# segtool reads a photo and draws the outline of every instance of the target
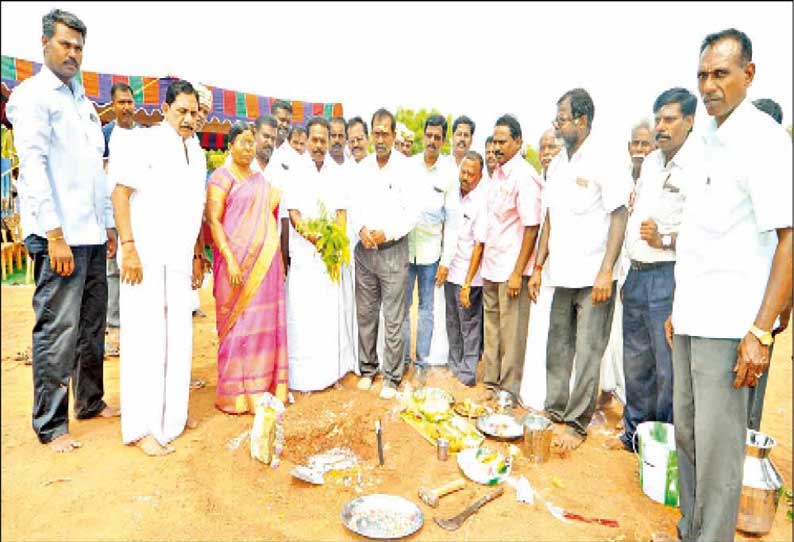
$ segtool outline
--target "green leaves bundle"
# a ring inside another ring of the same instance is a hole
[[[317,238],[315,245],[325,264],[332,282],[339,283],[341,279],[341,265],[350,263],[349,239],[344,228],[334,218],[328,214],[324,204],[320,203],[320,213],[318,217],[304,219],[298,222],[296,229],[303,236],[309,238]]]

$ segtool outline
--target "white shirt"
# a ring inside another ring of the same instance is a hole
[[[675,261],[675,251],[670,249],[661,249],[652,247],[640,237],[641,223],[649,218],[655,220],[660,235],[678,232],[684,208],[686,187],[702,182],[702,150],[697,136],[688,138],[670,161],[666,165],[663,151],[656,149],[645,158],[640,176],[637,181],[634,208],[628,220],[625,241],[625,249],[629,259],[647,263],[666,261]]]
[[[388,160],[382,169],[378,164],[376,154],[369,155],[360,162],[355,170],[355,192],[351,203],[352,209],[351,219],[354,223],[354,231],[358,233],[364,226],[370,231],[382,230],[388,241],[398,240],[407,235],[418,223],[420,210],[418,206],[415,187],[417,183],[411,177],[411,171],[408,167],[409,159],[393,149]]]
[[[130,197],[130,220],[136,249],[144,267],[152,265],[165,265],[174,270],[191,274],[193,249],[200,229],[205,200],[206,170],[206,157],[195,138],[183,139],[169,123],[164,123],[145,130],[135,130],[125,135],[124,144],[119,147],[115,137],[111,142],[108,169],[112,183],[127,186],[135,190]]]
[[[83,87],[73,78],[68,87],[44,64],[38,74],[24,81],[12,93],[7,106],[7,115],[14,127],[14,140],[20,163],[18,187],[21,213],[21,226],[25,235],[33,234],[45,237],[47,232],[61,226],[66,242],[70,245],[98,245],[107,241],[106,229],[115,227],[112,208],[103,167],[104,139],[99,118],[94,107],[86,97]]]
[[[745,99],[718,128],[714,118],[709,118],[703,135],[705,177],[687,189],[687,201],[677,241],[676,288],[672,317],[676,334],[714,338],[741,339],[753,323],[762,302],[778,240],[775,228],[792,227],[792,141],[784,129]]]
[[[612,210],[628,205],[633,183],[631,177],[619,166],[611,167],[611,163],[619,163],[618,159],[613,160],[589,136],[569,160],[567,149],[562,149],[554,158],[548,167],[546,189],[550,221],[549,254],[547,264],[551,286],[577,288],[592,286],[601,267],[606,250]],[[618,266],[616,261],[614,276],[618,275]]]
[[[489,189],[488,185],[491,181],[484,176],[475,188],[466,195],[461,197],[461,220],[457,238],[457,247],[449,268],[448,282],[458,285],[464,285],[476,240],[475,233],[481,222],[487,220],[487,201]],[[478,287],[483,285],[480,266],[472,280],[471,286]]]
[[[444,156],[439,155],[431,168],[426,167],[423,153],[409,159],[409,166],[415,179],[417,204],[422,211],[417,225],[409,234],[409,256],[412,263],[423,265],[428,265],[439,261],[440,265],[448,268],[457,248],[457,235],[460,219],[460,195],[457,171]]]

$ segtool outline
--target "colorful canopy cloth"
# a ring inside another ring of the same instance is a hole
[[[110,88],[117,82],[123,82],[129,85],[132,89],[136,109],[144,109],[148,115],[156,111],[162,113],[161,108],[169,84],[174,81],[175,77],[158,78],[154,77],[105,74],[95,72],[81,71],[77,76],[84,86],[87,97],[98,106],[104,106],[111,102]],[[252,122],[261,115],[271,113],[271,106],[278,98],[260,96],[206,85],[211,89],[213,96],[213,110],[208,117],[208,121],[215,120],[232,123],[238,120]],[[37,73],[41,67],[40,63],[2,55],[1,60],[2,82],[8,89],[12,89],[27,78]],[[315,116],[321,116],[329,119],[333,116],[342,116],[343,108],[341,103],[317,103],[298,101],[292,101],[293,111],[293,123],[305,126],[309,119]]]
[[[207,196],[224,206],[222,225],[231,250],[243,274],[243,285],[234,288],[230,285],[227,263],[213,242],[214,294],[216,302],[216,321],[219,338],[218,359],[218,381],[216,391],[216,407],[225,412],[238,414],[255,411],[256,402],[264,392],[269,392],[286,401],[288,374],[286,307],[282,262],[279,250],[279,235],[274,213],[281,196],[280,190],[271,187],[259,172],[242,182],[236,180],[226,167],[220,167],[210,176]]]

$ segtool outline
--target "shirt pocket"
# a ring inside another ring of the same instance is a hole
[[[703,230],[715,236],[720,237],[732,229],[739,223],[747,220],[747,215],[752,213],[752,207],[749,200],[749,195],[740,185],[740,179],[732,178],[712,178],[707,181],[707,185],[701,196],[702,198],[698,213],[694,217]]]
[[[570,202],[573,213],[579,215],[589,214],[595,208],[599,201],[601,196],[599,187],[597,187],[594,181],[583,177],[577,177],[572,185],[570,189]]]

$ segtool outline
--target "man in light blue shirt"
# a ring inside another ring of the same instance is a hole
[[[82,445],[68,433],[68,390],[71,379],[75,398],[75,416],[80,419],[118,415],[118,411],[103,402],[103,375],[104,337],[107,307],[106,258],[114,256],[116,249],[115,226],[103,168],[104,140],[99,119],[81,84],[73,78],[79,73],[86,32],[85,24],[71,13],[55,9],[42,18],[44,63],[39,73],[17,86],[9,101],[7,114],[14,127],[20,163],[19,190],[22,226],[28,251],[33,258],[36,287],[33,300],[36,322],[33,329],[33,368],[34,390],[33,427],[40,441],[58,452],[68,452]]]

